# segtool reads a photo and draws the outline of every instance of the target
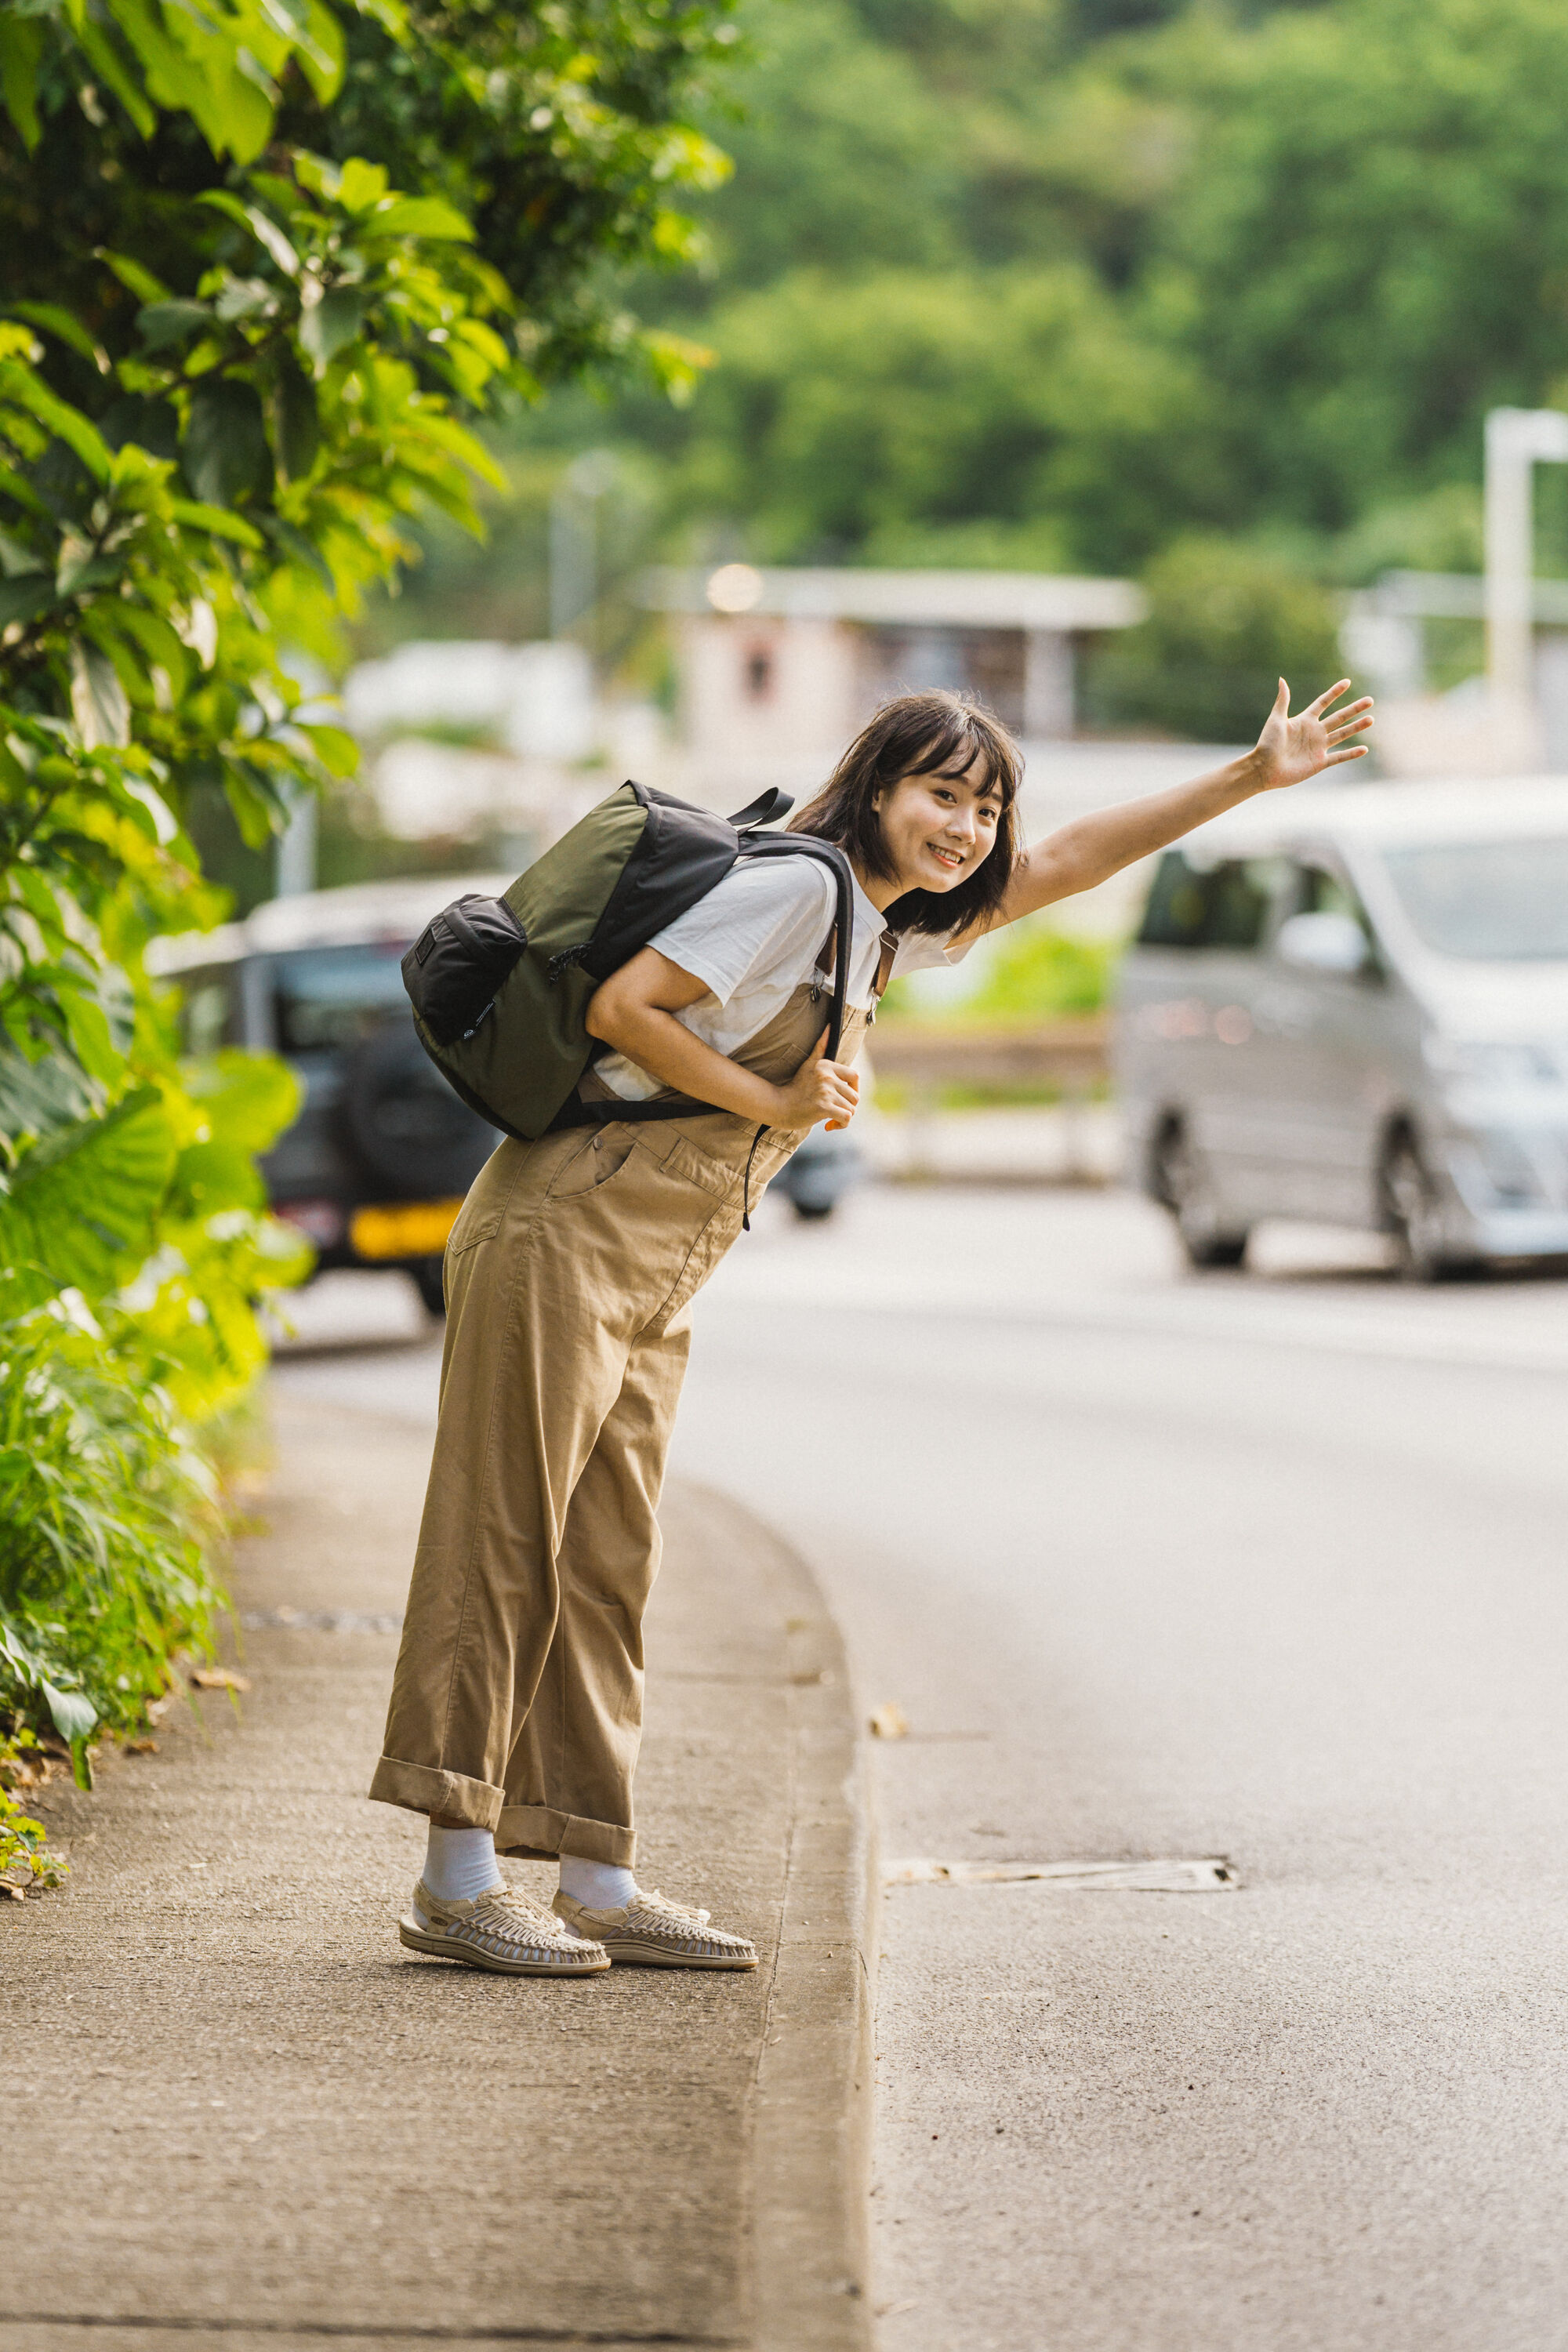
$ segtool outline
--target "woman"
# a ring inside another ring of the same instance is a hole
[[[818,1121],[840,1128],[857,1110],[856,1046],[879,995],[897,973],[959,959],[984,932],[1096,885],[1244,799],[1363,756],[1369,698],[1332,711],[1344,680],[1292,719],[1285,682],[1254,751],[1186,786],[1080,818],[1021,853],[1015,834],[1020,757],[997,720],[946,692],[903,696],[880,710],[794,826],[841,845],[856,876],[848,1013],[837,1060],[822,1057],[834,885],[819,863],[803,857],[747,860],[598,988],[587,1025],[606,1048],[584,1087],[606,1099],[672,1090],[721,1108],[662,1124],[616,1123],[500,1144],[464,1202],[447,1251],[447,1323],[437,1443],[383,1756],[370,1793],[430,1817],[426,1866],[399,1934],[408,1947],[504,1973],[587,1976],[617,1962],[747,1969],[757,1958],[746,1938],[636,1885],[632,1795],[642,1710],[641,1618],[659,1559],[656,1507],[689,1345],[690,1300],[741,1229],[747,1202]],[[496,1853],[560,1862],[560,1889],[547,1913],[505,1885]]]

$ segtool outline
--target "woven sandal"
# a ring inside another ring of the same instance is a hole
[[[603,1973],[611,1964],[602,1945],[569,1935],[556,1917],[534,1906],[518,1892],[502,1883],[474,1900],[447,1902],[433,1896],[422,1882],[416,1885],[410,1912],[399,1921],[399,1940],[410,1949],[461,1962],[470,1967],[503,1974],[583,1977]]]
[[[592,1910],[558,1891],[551,1908],[581,1936],[594,1939],[616,1963],[673,1968],[740,1970],[757,1967],[756,1948],[747,1939],[710,1926],[710,1913],[668,1902],[657,1890],[647,1895],[639,1889],[632,1904],[618,1909]]]

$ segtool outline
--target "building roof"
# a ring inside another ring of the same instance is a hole
[[[756,568],[736,563],[712,570],[658,568],[644,575],[640,600],[654,610],[834,620],[902,627],[1014,628],[1065,631],[1121,628],[1140,621],[1148,608],[1142,591],[1132,582],[1101,577],[990,571],[898,571],[849,568]]]
[[[1370,589],[1360,592],[1352,601],[1362,609],[1407,618],[1485,618],[1485,576],[1394,569],[1383,573]],[[1531,583],[1534,620],[1538,624],[1560,626],[1568,622],[1568,581],[1538,577]]]

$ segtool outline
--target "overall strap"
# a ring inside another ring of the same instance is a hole
[[[741,856],[746,858],[765,856],[805,856],[826,866],[833,877],[836,892],[834,978],[826,1055],[830,1060],[837,1058],[847,1003],[852,929],[853,881],[847,859],[842,848],[810,835],[752,835],[742,840]]]
[[[887,928],[879,936],[878,968],[871,985],[872,1002],[869,1018],[874,1021],[876,1009],[889,984],[901,935]],[[838,929],[837,921],[829,933],[819,960],[820,966],[825,969],[834,964]]]

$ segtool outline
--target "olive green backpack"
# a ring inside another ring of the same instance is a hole
[[[846,1004],[852,924],[851,872],[840,848],[807,835],[763,833],[757,828],[788,813],[790,796],[772,791],[728,820],[629,780],[592,810],[496,899],[468,893],[435,917],[403,959],[402,971],[420,1042],[458,1096],[503,1132],[530,1141],[556,1128],[686,1116],[715,1108],[681,1097],[610,1103],[584,1102],[575,1090],[601,1047],[584,1025],[588,1002],[602,982],[716,885],[738,861],[761,856],[805,856],[828,866],[836,885],[835,970],[826,1053],[837,1054]]]

